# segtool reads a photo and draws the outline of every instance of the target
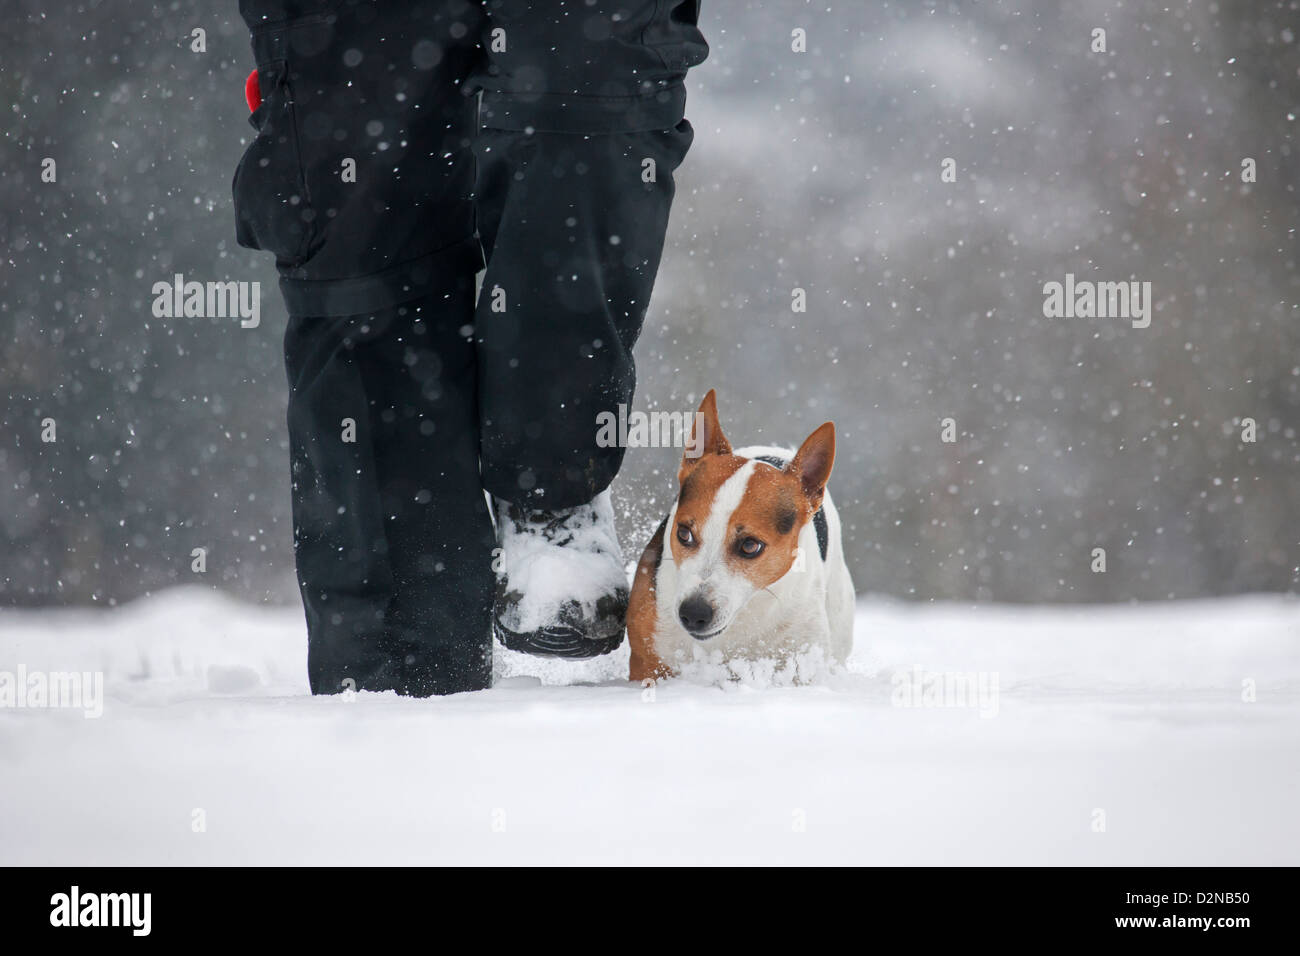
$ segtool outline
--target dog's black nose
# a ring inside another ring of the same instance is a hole
[[[684,628],[691,633],[697,633],[708,629],[714,617],[714,609],[708,602],[698,595],[692,595],[682,602],[679,608],[679,618]]]

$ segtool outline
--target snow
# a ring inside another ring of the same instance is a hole
[[[384,694],[313,699],[306,690],[303,627],[298,610],[244,605],[206,589],[170,590],[111,611],[0,611],[0,671],[103,671],[106,700],[99,720],[70,709],[0,709],[0,864],[468,863],[1300,864],[1294,797],[1300,783],[1300,602],[1276,595],[1134,606],[1034,607],[906,604],[870,599],[858,604],[856,646],[848,670],[806,688],[674,681],[649,691],[620,679],[627,652],[584,663],[547,662],[501,653],[498,684],[490,691],[425,701]],[[996,707],[895,707],[899,682],[917,669],[996,677]],[[1254,702],[1243,701],[1243,681],[1254,681]]]
[[[528,633],[567,618],[565,604],[576,603],[581,620],[596,620],[599,600],[627,589],[627,579],[621,564],[611,492],[606,488],[588,504],[545,514],[564,517],[552,532],[549,522],[534,515],[526,520],[511,519],[511,507],[497,503],[501,546],[493,565],[517,599],[500,609],[497,620],[515,633]],[[614,623],[600,635],[610,636]]]

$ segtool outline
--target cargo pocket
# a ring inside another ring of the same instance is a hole
[[[675,74],[682,73],[704,61],[708,53],[708,46],[698,28],[701,0],[670,0],[666,3],[661,0],[656,5],[650,20],[641,34],[640,42],[656,53],[666,69]]]
[[[286,64],[280,60],[259,71],[258,79],[262,100],[249,118],[257,132],[237,166],[233,183],[237,243],[244,247],[272,252],[281,266],[292,267],[301,264],[310,251],[315,231],[314,214],[306,184],[299,143],[294,101]]]

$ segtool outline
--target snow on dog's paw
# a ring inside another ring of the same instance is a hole
[[[844,670],[819,647],[811,647],[788,656],[760,658],[724,657],[720,651],[695,648],[692,659],[673,662],[680,677],[691,682],[727,688],[737,686],[755,689],[777,688],[825,684]]]

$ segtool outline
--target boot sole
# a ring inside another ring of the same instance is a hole
[[[510,650],[541,657],[550,657],[574,660],[589,659],[610,653],[622,644],[624,636],[622,629],[612,637],[591,639],[584,637],[576,630],[569,628],[549,628],[527,633],[513,632],[494,620],[494,631],[501,644]]]

